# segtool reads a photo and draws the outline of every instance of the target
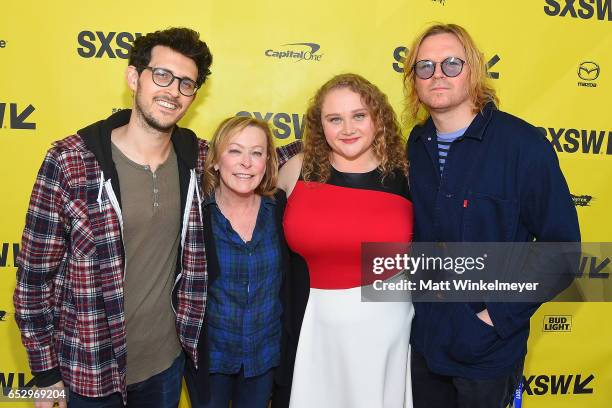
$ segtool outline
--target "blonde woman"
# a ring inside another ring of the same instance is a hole
[[[277,158],[270,129],[265,122],[247,117],[232,117],[222,122],[213,137],[205,164],[203,213],[204,217],[206,250],[209,276],[207,310],[198,348],[200,362],[198,370],[189,363],[185,375],[192,407],[228,408],[231,400],[234,408],[264,408],[268,406],[273,383],[274,368],[280,363],[281,308],[279,293],[282,277],[281,267],[283,258],[282,239],[279,235],[280,223],[274,194],[278,171]]]

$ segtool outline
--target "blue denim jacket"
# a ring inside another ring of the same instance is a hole
[[[421,242],[525,242],[535,240],[546,242],[575,242],[580,240],[580,236],[577,214],[555,153],[551,145],[535,127],[518,118],[498,110],[491,102],[475,117],[463,136],[454,142],[449,152],[442,176],[439,171],[435,126],[430,118],[422,125],[416,126],[410,134],[407,151],[410,164],[410,184],[414,207],[415,222],[414,239]],[[495,327],[488,326],[477,317],[473,308],[464,303],[415,303],[416,314],[412,329],[411,342],[415,350],[424,355],[431,370],[440,374],[479,379],[484,379],[507,374],[524,359],[529,333],[529,319],[540,304],[530,303],[486,303]]]

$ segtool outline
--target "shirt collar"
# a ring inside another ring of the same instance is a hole
[[[484,130],[492,115],[492,112],[497,109],[497,108],[493,102],[488,102],[483,108],[475,117],[470,124],[462,137],[483,140]],[[415,140],[417,140],[424,136],[430,135],[435,136],[436,134],[436,129],[431,117],[429,117],[415,135]]]
[[[269,196],[261,196],[261,203],[265,206],[267,207],[272,205],[276,205],[276,201],[273,196],[267,197]],[[203,206],[208,206],[212,204],[217,205],[215,196],[214,191],[213,193],[205,197],[203,201]]]

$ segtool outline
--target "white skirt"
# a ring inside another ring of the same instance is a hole
[[[311,289],[302,325],[297,352],[291,393],[290,408],[412,408],[412,395],[410,371],[410,347],[409,343],[411,323],[415,311],[411,302],[361,302],[361,287],[337,290]]]

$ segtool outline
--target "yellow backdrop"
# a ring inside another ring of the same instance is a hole
[[[424,26],[433,21],[455,22],[467,27],[484,51],[502,101],[501,108],[541,127],[555,147],[577,205],[584,241],[612,241],[612,191],[609,184],[612,174],[612,120],[609,101],[612,87],[612,5],[610,0],[522,0],[493,2],[488,0],[338,0],[225,2],[209,0],[161,1],[66,1],[4,0],[0,8],[0,266],[0,386],[26,385],[31,378],[13,315],[14,260],[23,227],[25,211],[37,169],[50,143],[131,104],[124,78],[127,50],[136,35],[171,26],[187,26],[198,30],[215,55],[211,77],[182,123],[207,139],[220,119],[239,113],[262,117],[273,125],[278,144],[284,144],[302,136],[304,107],[316,89],[333,74],[356,71],[385,91],[398,112],[403,111],[401,73],[405,47]],[[525,375],[524,407],[610,407],[612,403],[612,328],[609,317],[612,306],[604,303],[556,303],[543,306],[533,318]]]

